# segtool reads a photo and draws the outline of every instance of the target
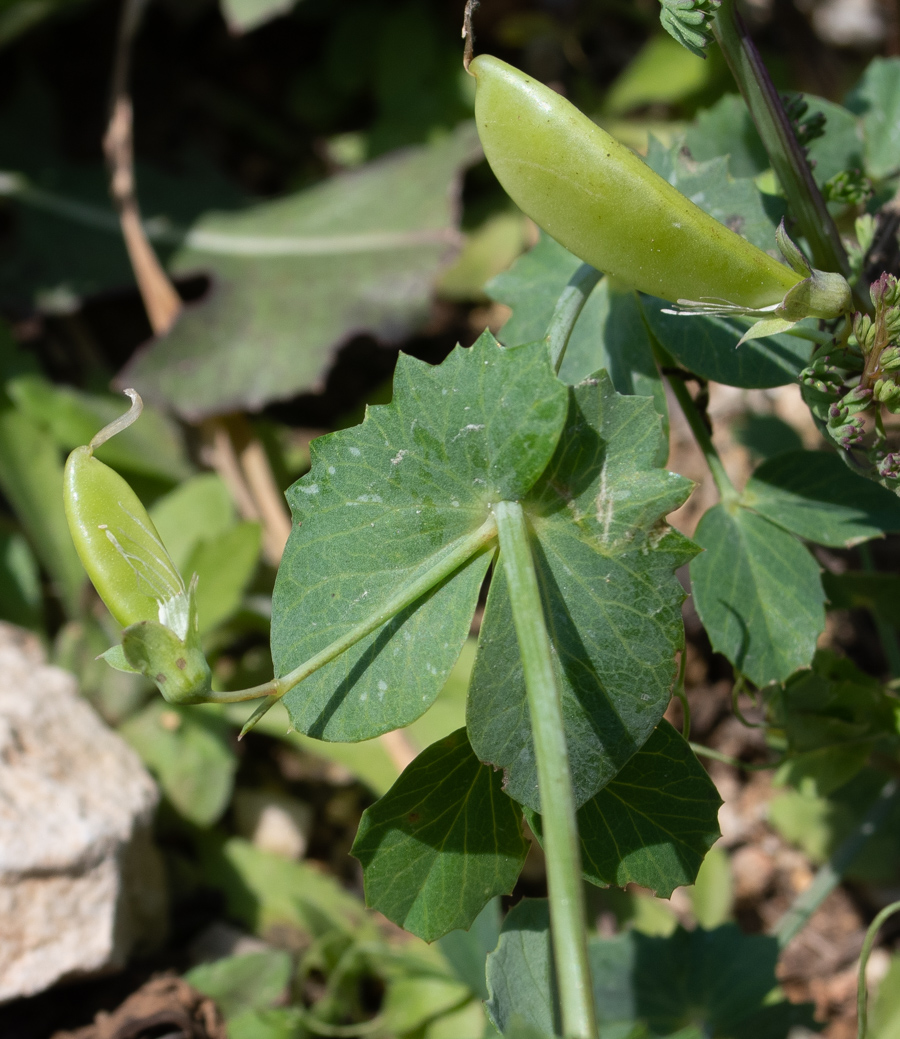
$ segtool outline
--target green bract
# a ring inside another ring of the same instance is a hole
[[[116,620],[125,628],[122,645],[104,655],[113,667],[142,673],[153,679],[169,702],[202,702],[210,689],[210,671],[199,644],[193,582],[188,590],[145,509],[127,482],[119,474],[92,456],[96,448],[139,416],[142,405],[136,392],[127,390],[133,401],[132,411],[97,434],[89,445],[74,449],[65,465],[64,498],[66,516],[76,550],[96,590]]]
[[[752,310],[778,305],[801,279],[797,273],[773,259],[702,211],[631,152],[550,88],[494,57],[478,56],[468,67],[477,79],[475,115],[479,133],[489,163],[508,194],[527,215],[580,259],[644,292],[672,301],[690,300],[726,303]]]

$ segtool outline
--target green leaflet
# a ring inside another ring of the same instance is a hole
[[[852,472],[836,454],[817,451],[790,451],[765,462],[754,472],[741,497],[741,503],[783,528],[809,541],[838,548],[847,547],[900,530],[900,499],[889,490]]]
[[[476,531],[488,517],[491,502],[521,498],[536,481],[552,455],[565,419],[568,395],[550,367],[545,347],[541,343],[503,351],[488,332],[469,351],[458,348],[437,368],[401,355],[395,375],[393,403],[369,409],[362,425],[314,441],[311,472],[292,487],[288,495],[295,522],[278,576],[273,603],[272,651],[277,675],[284,675],[370,615],[395,592],[430,568],[457,540]],[[356,741],[408,724],[424,712],[436,698],[465,640],[491,553],[484,550],[433,591],[284,696],[294,726],[318,739]]]
[[[809,665],[824,624],[824,596],[817,562],[797,539],[764,518],[740,506],[730,510],[720,503],[703,515],[694,539],[706,550],[691,562],[691,583],[695,606],[716,651],[724,654],[736,668],[758,686],[787,679],[793,671]]]
[[[220,818],[231,798],[237,761],[233,745],[233,730],[216,707],[178,707],[156,699],[150,705],[127,721],[119,730],[156,775],[167,798],[182,816],[198,826],[210,826]]]
[[[580,805],[595,795],[646,741],[668,704],[675,675],[675,653],[684,645],[680,606],[684,595],[673,571],[694,554],[694,546],[661,520],[684,501],[690,489],[689,480],[653,467],[663,435],[650,400],[618,396],[605,372],[571,389],[568,420],[554,459],[522,504],[530,523],[550,636],[556,650],[576,802]],[[540,809],[525,688],[504,574],[498,566],[492,581],[469,693],[467,721],[470,740],[479,757],[506,771],[506,791],[536,812]]]
[[[404,772],[389,792],[364,813],[352,851],[363,865],[367,904],[428,942],[458,928],[467,929],[493,896],[510,893],[524,862],[528,846],[522,834],[521,816],[515,805],[502,791],[502,776],[476,759],[462,728],[424,751]]]
[[[595,884],[625,887],[630,881],[651,889],[661,898],[668,898],[676,886],[693,884],[705,855],[720,834],[716,815],[721,801],[707,773],[679,733],[663,719],[646,742],[609,783],[579,810],[578,821],[584,877]],[[529,825],[540,838],[540,817],[529,812]]]

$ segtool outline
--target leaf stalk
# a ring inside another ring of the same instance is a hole
[[[590,264],[582,263],[572,276],[558,299],[545,336],[550,352],[551,362],[558,374],[574,327],[591,293],[604,275]]]
[[[473,532],[459,539],[447,548],[436,562],[416,579],[403,586],[377,610],[322,650],[283,676],[257,686],[240,690],[213,692],[207,702],[226,703],[240,702],[267,697],[266,702],[255,712],[242,731],[242,736],[273,703],[300,682],[366,637],[434,588],[497,538],[497,522],[493,514],[489,514],[484,523]]]

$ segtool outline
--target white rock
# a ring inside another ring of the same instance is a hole
[[[132,749],[104,724],[87,702],[79,696],[75,677],[47,664],[36,638],[18,629],[0,623],[0,1002],[34,994],[65,978],[87,975],[121,966],[136,943],[157,941],[165,925],[165,899],[161,861],[150,836],[150,824],[158,796],[155,784]]]
[[[239,789],[234,796],[235,825],[238,833],[250,840],[258,848],[291,859],[299,860],[305,856],[313,821],[313,810],[308,804],[290,796],[268,791]]]

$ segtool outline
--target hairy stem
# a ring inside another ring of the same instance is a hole
[[[735,0],[724,0],[712,25],[713,32],[747,105],[786,197],[789,207],[810,247],[815,267],[850,277],[849,263],[838,231],[830,214],[769,74],[735,5]]]
[[[886,782],[861,821],[817,873],[811,885],[802,892],[777,926],[775,934],[780,949],[784,949],[808,922],[815,911],[840,882],[843,875],[867,842],[883,823],[893,807],[900,783],[892,778]]]
[[[492,514],[478,529],[449,546],[435,563],[422,575],[404,586],[366,619],[348,630],[345,634],[287,674],[263,684],[243,690],[215,692],[210,695],[209,702],[227,703],[240,702],[267,697],[273,702],[310,675],[337,657],[437,586],[497,537],[497,522]]]
[[[557,301],[545,338],[550,350],[551,360],[556,371],[559,371],[573,329],[591,293],[603,275],[589,264],[581,264],[572,276]]]
[[[564,1034],[572,1039],[596,1039],[597,1027],[587,949],[586,918],[574,796],[571,782],[560,695],[524,512],[517,502],[501,502],[495,508],[502,560],[509,588],[513,617],[523,665],[539,785],[553,945]]]
[[[830,214],[786,112],[760,54],[752,40],[733,0],[724,0],[712,25],[713,32],[757,127],[779,183],[785,191],[789,207],[813,253],[813,265],[822,270],[834,270],[849,278],[850,267],[841,237]]]

